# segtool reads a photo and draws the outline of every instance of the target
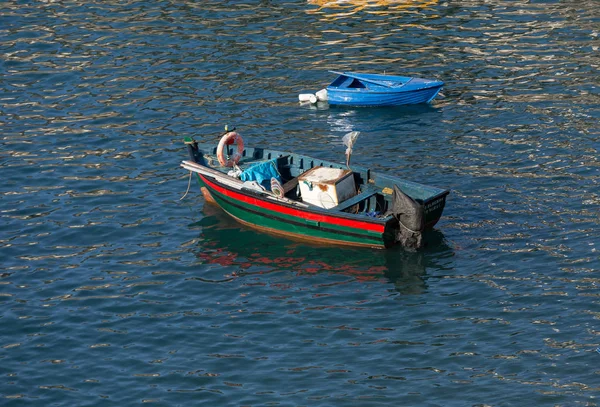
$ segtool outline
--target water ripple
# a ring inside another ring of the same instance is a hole
[[[42,405],[155,404],[326,405],[444,405],[520,405],[525,398],[535,405],[592,404],[597,395],[598,301],[598,242],[600,191],[598,183],[599,115],[597,5],[595,1],[491,4],[471,0],[455,4],[429,0],[265,2],[116,2],[66,3],[49,0],[26,3],[9,0],[0,5],[0,126],[0,166],[4,180],[0,185],[0,301],[3,305],[0,357],[5,373],[0,382],[0,397],[7,406],[26,401]],[[216,144],[224,124],[236,125],[249,145],[268,145],[342,161],[344,148],[340,137],[350,131],[361,131],[353,159],[380,171],[452,189],[444,215],[424,252],[354,250],[313,246],[262,235],[241,226],[205,201],[194,187],[182,201],[189,177],[177,167],[186,154],[180,140],[187,135]],[[387,109],[363,109],[298,105],[297,94],[320,89],[333,79],[327,71],[347,69],[434,77],[446,81],[445,89],[432,105]]]

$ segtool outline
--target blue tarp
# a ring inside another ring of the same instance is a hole
[[[281,182],[281,177],[277,169],[276,163],[273,159],[269,161],[266,161],[255,164],[248,168],[243,171],[240,175],[240,179],[243,181],[256,181],[267,190],[270,191],[271,189],[271,178],[274,178]]]

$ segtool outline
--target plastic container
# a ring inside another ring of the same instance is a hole
[[[299,94],[299,101],[302,102],[307,102],[307,101],[314,104],[315,103],[317,102],[317,97],[313,94]]]
[[[321,89],[323,90],[317,91],[315,95],[319,101],[327,101],[328,99],[327,90],[325,89]]]
[[[303,201],[327,209],[333,207],[357,194],[352,171],[342,169],[323,167],[318,166],[307,171],[298,177],[299,185]]]

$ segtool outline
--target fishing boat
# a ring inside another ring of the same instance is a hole
[[[367,168],[350,164],[351,149],[359,132],[348,133],[343,140],[347,147],[345,164],[292,153],[256,147],[246,147],[240,133],[228,130],[220,139],[217,145],[199,143],[189,137],[184,139],[189,155],[189,160],[182,161],[181,166],[196,176],[206,201],[215,203],[239,222],[264,232],[319,243],[378,248],[389,248],[398,244],[411,249],[420,249],[425,243],[423,237],[441,218],[449,190],[423,185],[389,175],[374,172]]]
[[[443,81],[413,77],[375,74],[366,74],[329,71],[339,76],[326,88],[326,98],[329,104],[334,105],[363,106],[392,106],[412,104],[429,103],[438,95],[444,85]]]

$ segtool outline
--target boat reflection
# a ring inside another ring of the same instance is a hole
[[[369,146],[376,148],[386,142],[390,142],[389,138],[399,134],[419,134],[423,132],[423,128],[428,127],[432,123],[440,121],[441,109],[430,105],[411,105],[407,106],[382,107],[378,108],[355,108],[340,106],[333,106],[329,109],[318,112],[319,119],[326,122],[331,134],[339,134],[340,138],[349,132],[356,131],[361,132],[357,146],[357,152]]]
[[[427,288],[425,276],[427,267],[437,267],[428,257],[429,253],[449,251],[440,232],[430,231],[433,235],[431,248],[421,252],[408,252],[400,247],[386,250],[366,249],[359,250],[335,246],[318,246],[292,240],[254,231],[239,224],[214,205],[206,204],[203,210],[205,217],[190,226],[201,228],[196,255],[204,264],[213,264],[236,270],[227,277],[236,278],[252,275],[262,275],[279,271],[292,272],[301,275],[324,273],[340,273],[359,281],[380,281],[393,284],[395,289],[404,294],[418,294],[424,292]]]
[[[424,104],[417,104],[393,106],[379,106],[375,108],[371,107],[359,107],[339,105],[331,105],[325,101],[319,101],[315,104],[300,102],[299,104],[302,108],[315,111],[327,111],[342,115],[354,116],[355,115],[366,115],[371,114],[394,117],[403,116],[410,116],[427,113],[438,113],[442,110],[438,107],[441,103]],[[440,94],[440,99],[444,98],[444,94]]]
[[[413,121],[420,120],[438,120],[441,113],[441,109],[429,104],[422,104],[418,105],[389,106],[374,108],[360,108],[335,105],[322,110],[327,110],[326,112],[322,112],[321,115],[327,115],[327,121],[331,124],[338,124],[341,131],[351,131],[356,130],[356,126],[361,124],[365,127],[370,124],[370,128],[377,128],[378,125],[372,122],[395,123],[403,124],[406,118]]]

